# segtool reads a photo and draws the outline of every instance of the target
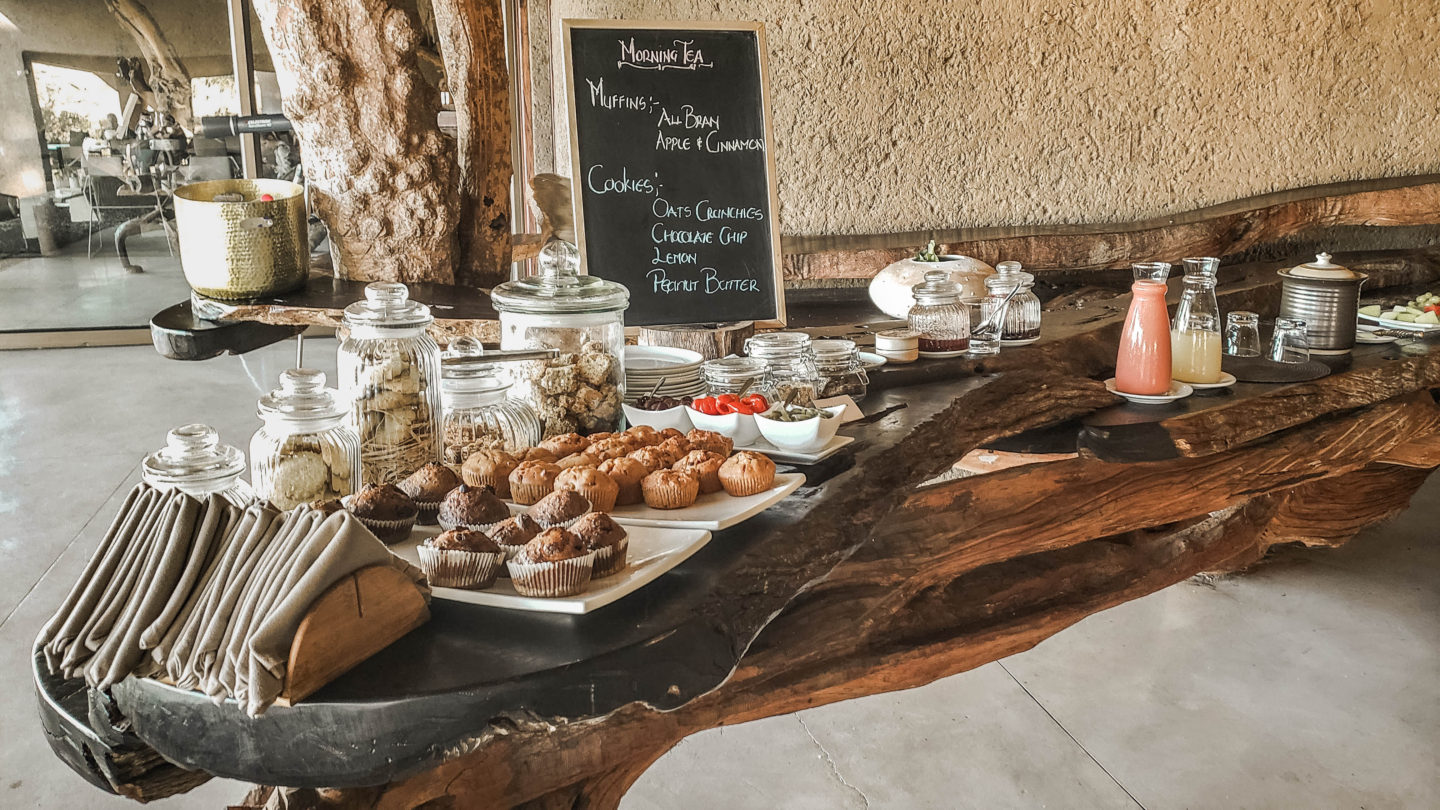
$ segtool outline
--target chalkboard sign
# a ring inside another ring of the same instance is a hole
[[[785,322],[779,239],[774,220],[778,208],[768,107],[763,26],[758,23],[657,23],[626,21],[570,20],[564,21],[576,226],[586,272],[624,284],[631,292],[628,326],[752,320],[771,326]]]

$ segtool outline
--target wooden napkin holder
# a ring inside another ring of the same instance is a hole
[[[289,651],[286,683],[275,704],[289,706],[305,698],[427,621],[430,616],[426,601],[419,588],[407,575],[389,565],[376,565],[363,568],[341,579],[315,600],[298,626]]]

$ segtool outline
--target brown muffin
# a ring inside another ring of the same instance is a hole
[[[508,476],[520,462],[515,457],[505,451],[492,449],[478,451],[470,455],[462,465],[461,476],[464,483],[470,486],[489,486],[500,498],[508,498],[510,494]]]
[[[599,441],[619,435],[613,432],[598,432],[587,435],[587,437],[592,444]]]
[[[331,499],[329,500],[318,500],[310,503],[310,508],[323,514],[328,516],[344,509],[344,505],[340,499]]]
[[[618,485],[618,493],[615,502],[617,506],[636,504],[642,502],[641,481],[650,471],[644,464],[627,456],[604,461],[597,468],[610,477]]]
[[[656,449],[660,450],[668,461],[667,467],[672,465],[694,449],[684,437],[667,439],[658,445],[656,445]]]
[[[551,436],[541,441],[537,446],[553,453],[559,459],[569,455],[583,451],[590,445],[591,440],[573,432],[565,434]]]
[[[522,546],[541,532],[543,528],[532,518],[525,514],[519,514],[511,517],[501,522],[487,533],[497,543],[502,546],[516,547]]]
[[[626,430],[623,434],[638,444],[636,448],[655,445],[663,441],[659,431],[651,426],[645,425],[637,425]]]
[[[514,587],[520,595],[534,597],[558,597],[572,595],[584,591],[592,577],[595,555],[587,550],[578,537],[562,528],[552,528],[546,530],[528,542],[508,564]]]
[[[693,450],[672,465],[672,469],[688,472],[696,476],[698,480],[701,494],[707,494],[720,491],[722,487],[719,478],[719,471],[725,460],[720,454],[702,450]]]
[[[488,487],[473,487],[463,484],[444,497],[438,511],[438,518],[441,525],[447,529],[462,527],[472,528],[488,526],[507,519],[510,513],[503,501]]]
[[[598,578],[613,575],[625,569],[627,562],[628,532],[605,513],[593,512],[583,516],[570,527],[570,531],[596,556],[592,576]]]
[[[667,453],[656,447],[644,447],[626,456],[639,462],[652,472],[668,468],[672,461]]]
[[[500,546],[484,532],[460,528],[445,531],[425,541],[425,545],[441,550],[493,553],[500,553]]]
[[[562,469],[552,462],[536,461],[526,461],[517,466],[510,474],[509,479],[512,501],[524,505],[533,504],[552,491],[554,481]]]
[[[662,442],[672,438],[685,438],[685,434],[675,428],[665,428],[660,431],[660,437]]]
[[[415,501],[419,511],[417,522],[423,525],[432,525],[436,522],[438,510],[442,499],[449,493],[461,485],[461,478],[448,467],[441,463],[432,461],[427,463],[396,485]]]
[[[610,476],[593,466],[578,466],[561,471],[554,484],[556,492],[563,490],[571,490],[583,496],[595,511],[608,512],[614,508],[619,492],[619,486]]]
[[[642,495],[646,506],[657,509],[674,509],[688,507],[696,501],[699,493],[699,482],[697,477],[689,473],[676,470],[663,469],[651,473],[642,480]]]
[[[525,545],[517,557],[532,563],[553,562],[580,557],[588,553],[580,538],[564,528],[554,527],[543,531]]]
[[[567,469],[586,466],[597,467],[604,459],[600,457],[592,455],[587,451],[583,451],[571,454],[559,460],[556,464],[563,469]]]
[[[617,435],[612,437],[596,441],[587,449],[586,454],[603,460],[622,457],[639,448],[625,437]]]
[[[738,497],[752,495],[768,490],[774,483],[776,472],[776,466],[770,458],[762,454],[751,451],[742,451],[727,459],[722,465],[719,471],[719,478],[722,486],[730,495]]]
[[[385,544],[392,544],[406,539],[414,525],[419,510],[413,500],[396,486],[390,484],[382,485],[366,484],[350,501],[350,511]]]
[[[686,435],[692,449],[700,449],[719,454],[723,457],[729,456],[733,450],[734,444],[732,439],[714,431],[702,430],[697,428],[689,431]]]
[[[565,525],[591,510],[591,503],[580,494],[572,490],[557,489],[539,500],[527,510],[527,514],[543,527],[550,528]]]
[[[550,450],[540,447],[532,447],[514,455],[518,462],[523,463],[527,461],[542,461],[552,463],[558,462],[558,457]]]

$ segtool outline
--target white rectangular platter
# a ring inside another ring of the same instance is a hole
[[[642,504],[618,506],[610,512],[612,519],[627,526],[701,529],[715,531],[739,524],[770,507],[798,489],[806,481],[802,473],[781,473],[776,476],[774,484],[769,490],[751,496],[733,497],[723,492],[701,495],[693,505],[682,509],[664,510],[654,509]],[[508,503],[512,514],[519,514],[527,510],[526,506]]]
[[[855,438],[836,434],[826,445],[815,451],[805,452],[778,448],[761,438],[743,447],[737,446],[735,450],[747,450],[762,453],[777,461],[802,464],[814,464],[834,454],[844,447],[854,442]]]
[[[1421,324],[1368,315],[1360,314],[1358,319],[1371,322],[1385,328],[1406,330],[1426,333],[1440,330],[1440,325]]]
[[[712,535],[706,530],[625,526],[629,534],[628,567],[619,574],[592,582],[586,591],[573,597],[553,598],[524,597],[517,593],[508,578],[500,577],[490,589],[470,590],[440,587],[431,588],[435,598],[507,609],[569,614],[585,614],[616,601],[640,589],[679,564],[707,544]],[[438,533],[438,527],[418,527],[407,542],[390,547],[393,552],[419,566],[417,546],[423,540]]]

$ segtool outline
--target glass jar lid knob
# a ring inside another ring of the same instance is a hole
[[[365,285],[365,300],[349,304],[344,311],[344,320],[347,325],[399,328],[426,326],[433,321],[429,307],[410,299],[408,287],[400,282],[376,282]]]
[[[205,424],[189,424],[167,432],[166,446],[146,457],[142,463],[143,479],[153,485],[179,485],[199,483],[238,476],[246,469],[244,454],[235,447],[221,444],[217,432]]]
[[[493,363],[484,362],[484,345],[475,337],[463,336],[452,341],[442,355],[442,386],[445,391],[459,393],[479,393],[504,390],[511,387],[496,375]]]
[[[924,303],[949,303],[959,298],[959,288],[951,279],[949,272],[942,270],[930,270],[925,273],[923,282],[912,287],[912,293],[916,301]]]
[[[258,405],[261,418],[271,415],[318,418],[340,416],[347,411],[335,390],[325,388],[326,376],[322,371],[306,368],[291,368],[279,374],[280,387],[271,391],[260,399]]]

